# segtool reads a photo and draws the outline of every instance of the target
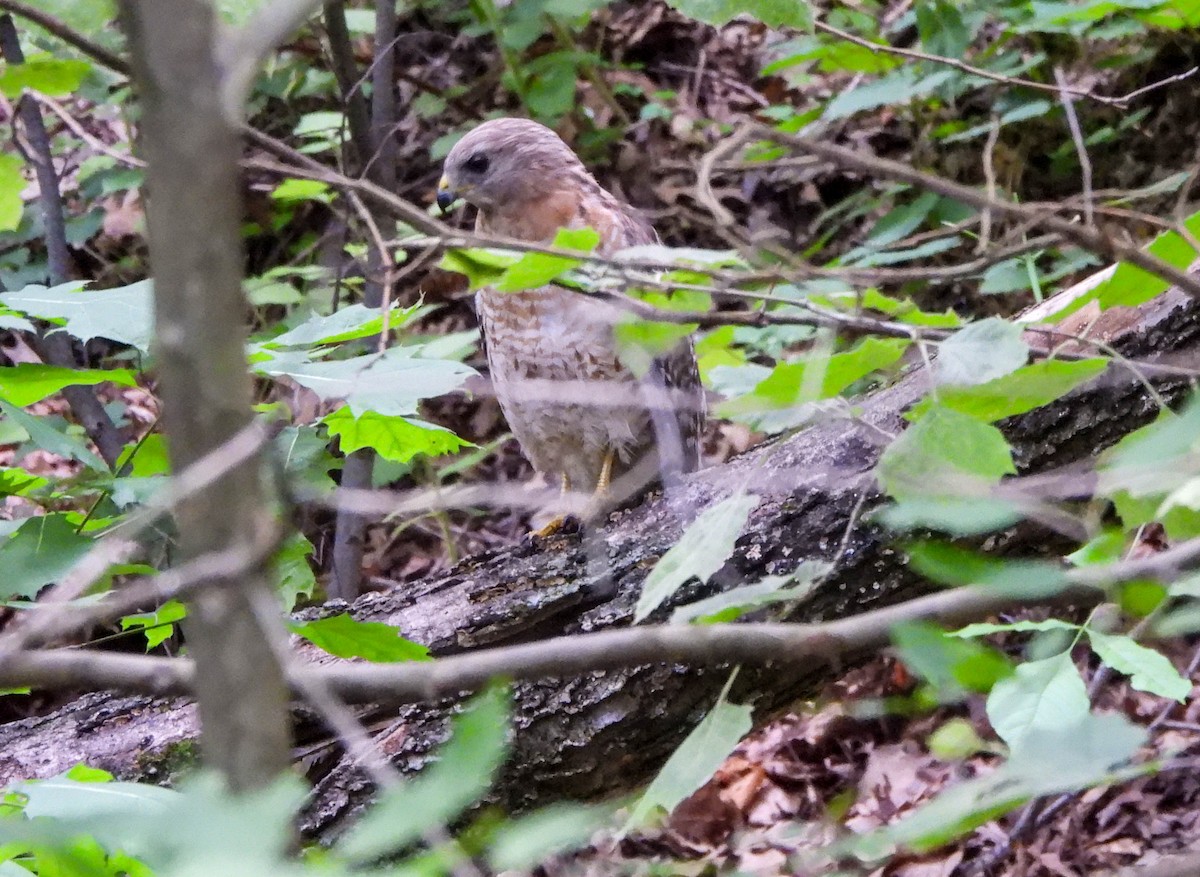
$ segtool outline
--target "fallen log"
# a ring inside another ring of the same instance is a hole
[[[387,592],[367,594],[349,607],[357,619],[389,623],[440,655],[629,625],[642,580],[680,533],[679,508],[699,509],[743,486],[761,497],[727,565],[703,587],[693,582],[675,596],[672,606],[792,570],[805,559],[837,560],[836,570],[813,594],[787,611],[786,620],[822,622],[911,598],[929,587],[905,565],[891,538],[864,519],[879,499],[869,475],[888,437],[903,428],[902,412],[927,390],[928,375],[919,368],[894,385],[862,400],[856,415],[823,422],[688,478],[678,496],[651,498],[591,532],[532,541],[464,561],[449,573]],[[520,808],[560,798],[592,798],[628,789],[649,777],[711,706],[728,670],[660,664],[517,684],[513,754],[494,795],[505,807]],[[1152,365],[1138,373],[1119,363],[1061,400],[1002,424],[1023,473],[1041,472],[1087,460],[1154,416],[1158,405],[1145,386],[1149,378],[1160,397],[1174,403],[1186,393],[1190,382],[1152,364],[1184,365],[1200,361],[1200,306],[1173,290],[1106,323],[1103,338],[1123,355]],[[80,761],[110,770],[121,778],[165,782],[194,761],[197,735],[196,712],[188,699],[91,693],[46,716],[0,726],[0,783],[53,775]],[[310,835],[327,835],[370,800],[373,785],[335,746],[302,744],[300,752],[317,787],[302,827]],[[435,703],[363,710],[385,751],[401,771],[418,772],[437,750],[456,699]],[[828,670],[790,666],[743,668],[732,697],[767,715],[811,691]],[[1053,544],[1043,528],[1022,524],[992,542],[1007,550],[1039,550]],[[300,658],[323,663],[337,660],[298,644]],[[312,715],[298,714],[301,739],[315,731]],[[658,611],[652,620],[665,619],[671,606]]]

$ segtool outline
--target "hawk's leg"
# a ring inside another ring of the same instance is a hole
[[[612,472],[615,460],[615,453],[614,449],[609,449],[604,458],[591,501],[584,517],[591,519],[604,504],[603,502],[609,491],[611,484]],[[533,536],[543,538],[553,535],[562,530],[568,520],[568,516],[559,514],[543,526],[534,531]],[[571,491],[571,485],[567,475],[563,474],[561,481],[561,496],[565,496]]]

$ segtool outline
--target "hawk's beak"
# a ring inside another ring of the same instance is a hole
[[[457,199],[457,194],[447,176],[443,175],[438,184],[436,200],[439,207],[444,213]]]

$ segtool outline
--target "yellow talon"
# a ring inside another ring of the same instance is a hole
[[[602,497],[608,493],[610,487],[611,481],[612,470],[614,462],[615,453],[611,448],[605,456],[596,486],[595,491],[595,497]]]
[[[553,535],[563,528],[567,521],[567,516],[560,514],[557,515],[544,525],[536,530],[532,531],[532,535],[538,538],[545,538]],[[560,496],[565,496],[569,493],[571,488],[568,476],[564,473],[561,478]]]

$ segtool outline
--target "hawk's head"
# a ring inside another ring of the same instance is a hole
[[[528,202],[562,187],[566,178],[584,170],[578,158],[552,129],[533,121],[515,118],[501,118],[482,123],[467,134],[451,149],[444,162],[444,172],[438,187],[437,202],[444,211],[459,197],[484,210]]]

